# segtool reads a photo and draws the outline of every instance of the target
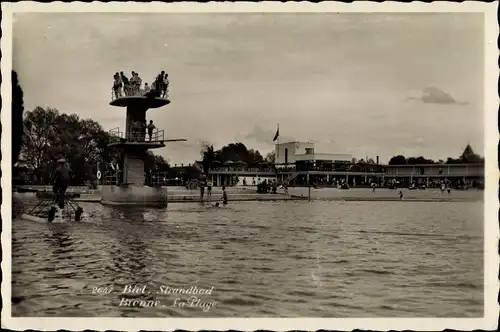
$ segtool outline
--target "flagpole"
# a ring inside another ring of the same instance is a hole
[[[279,141],[279,135],[280,137],[279,132],[279,123],[277,123],[277,134],[278,132],[277,143],[278,147],[277,154],[277,160],[279,157],[279,148],[280,150]]]

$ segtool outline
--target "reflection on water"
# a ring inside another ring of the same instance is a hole
[[[166,209],[114,208],[93,204],[83,206],[93,217],[89,223],[39,224],[17,219],[13,222],[12,257],[13,277],[13,316],[100,316],[251,317],[277,316],[290,317],[308,316],[335,317],[480,317],[483,313],[483,205],[479,202],[404,203],[394,202],[300,202],[250,202],[232,203],[226,208],[214,208],[209,205],[191,204],[172,204]],[[214,288],[211,294],[197,294],[198,306],[178,306],[179,301],[188,301],[190,294],[158,294],[165,286],[180,287]],[[124,300],[159,301],[159,306],[142,308],[122,305]],[[123,288],[133,285],[140,287],[146,285],[150,294],[121,294]],[[211,310],[202,310],[202,303],[217,303]],[[113,287],[113,292],[108,294],[98,287]]]

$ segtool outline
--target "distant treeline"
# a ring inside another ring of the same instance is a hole
[[[470,145],[467,145],[464,150],[462,154],[457,158],[448,157],[446,160],[441,160],[435,161],[431,159],[425,158],[421,156],[419,157],[406,157],[402,155],[398,155],[391,158],[388,165],[406,165],[429,164],[484,164],[484,157],[477,154],[473,151]]]

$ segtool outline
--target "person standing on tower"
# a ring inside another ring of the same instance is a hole
[[[162,98],[166,98],[168,94],[169,82],[168,78],[168,74],[166,73],[165,72],[164,77],[162,91]]]
[[[158,90],[162,91],[163,89],[164,81],[164,77],[165,73],[166,72],[162,71],[161,72],[156,78],[157,85],[156,86]]]
[[[114,96],[116,98],[118,98],[122,96],[122,90],[121,92],[122,86],[123,84],[119,73],[118,72],[113,76],[114,80],[113,86]]]
[[[136,75],[135,71],[132,71],[131,73],[131,77],[129,83],[130,94],[132,95],[136,94],[135,93],[137,82]]]
[[[138,73],[136,73],[136,93],[139,93],[141,85],[142,85],[142,79],[140,78]]]
[[[147,127],[149,139],[150,142],[152,139],[154,129],[156,128],[155,125],[154,125],[152,120],[150,120],[150,122]]]
[[[128,79],[124,74],[122,70],[120,73],[120,76],[123,83],[123,87],[125,95],[126,96],[127,96],[131,93],[129,91],[130,89],[130,84]]]
[[[132,72],[132,76],[130,80],[130,85],[131,95],[135,95],[139,92],[142,81],[139,76],[139,74],[133,71]]]

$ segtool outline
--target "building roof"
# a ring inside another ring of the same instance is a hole
[[[470,145],[471,144],[467,144],[467,145],[464,150],[461,156],[462,159],[467,159],[469,157],[474,156],[476,155]]]

